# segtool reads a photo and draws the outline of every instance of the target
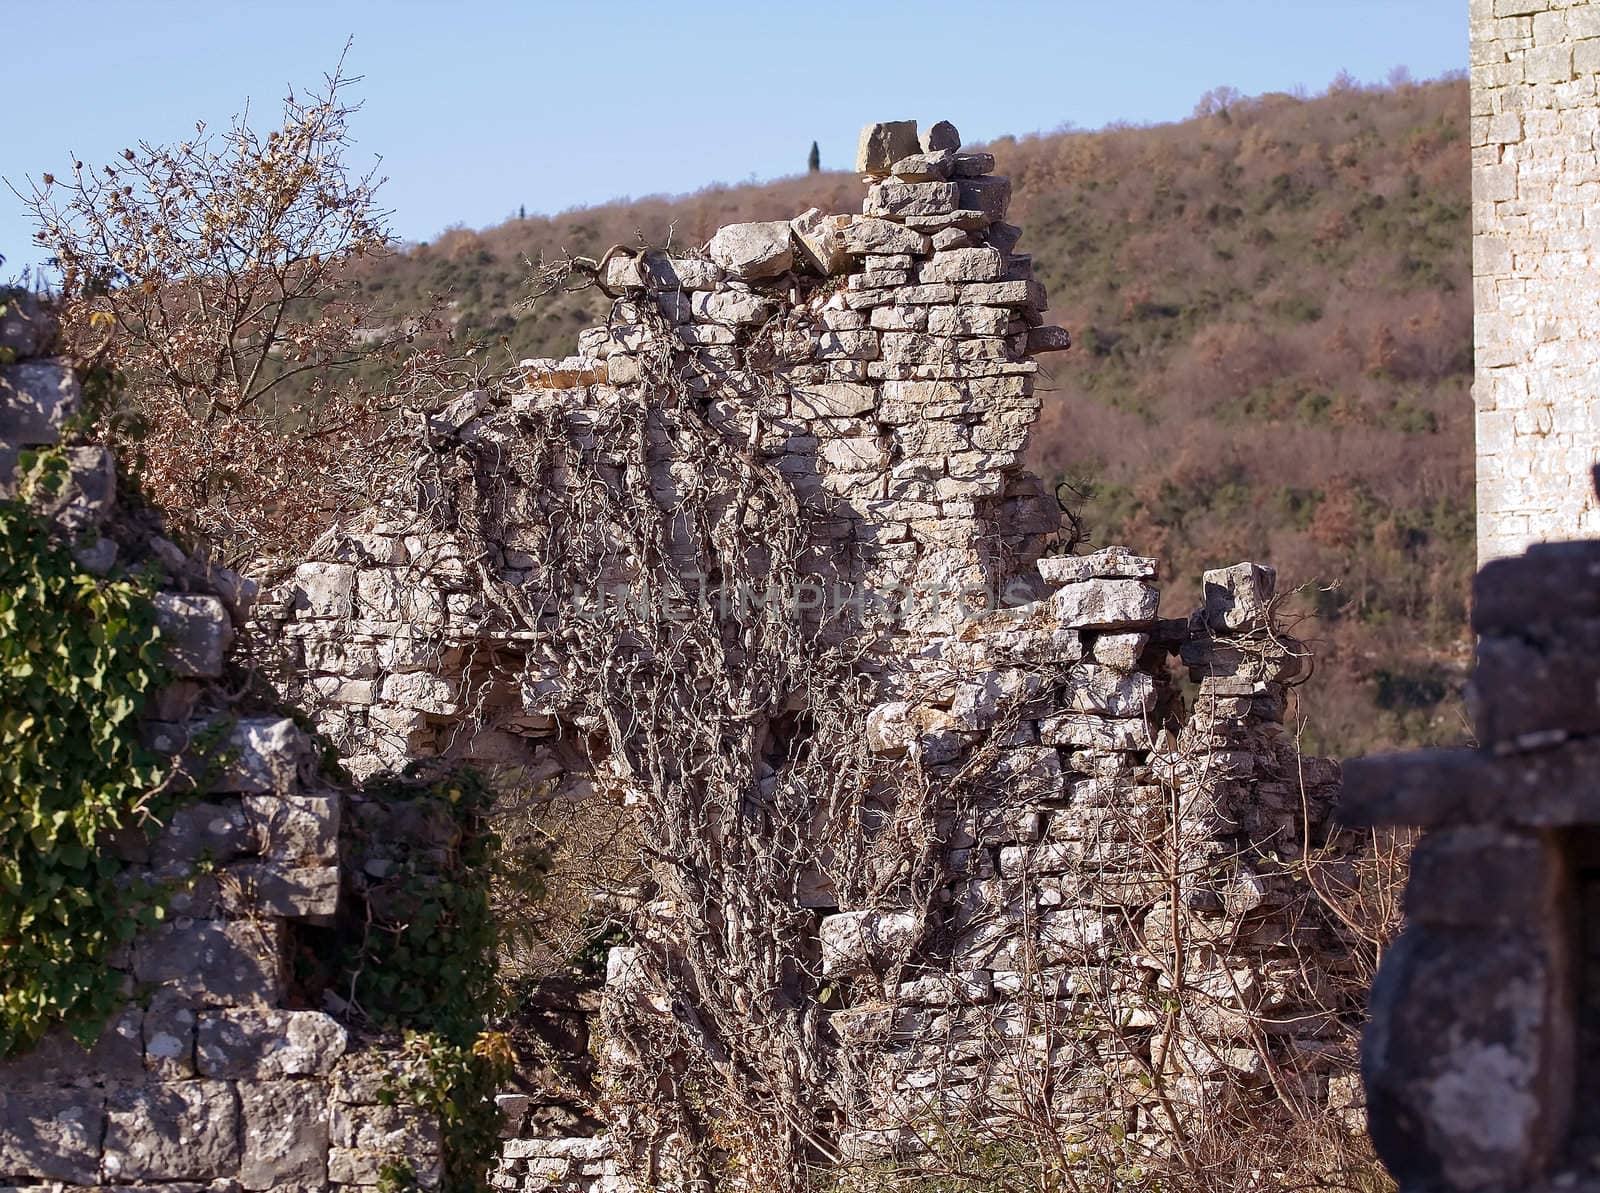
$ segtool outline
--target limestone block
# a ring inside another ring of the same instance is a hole
[[[136,1005],[128,1005],[114,1015],[93,1046],[86,1049],[65,1030],[57,1030],[48,1034],[28,1052],[0,1062],[0,1091],[16,1091],[32,1085],[83,1084],[101,1080],[135,1082],[143,1079],[142,1029],[143,1011]],[[0,1175],[10,1171],[0,1165]],[[5,1146],[0,1142],[0,1155]]]
[[[238,1181],[245,1190],[264,1190],[281,1186],[311,1188],[321,1187],[326,1180],[329,1133],[327,1094],[320,1084],[301,1081],[241,1082],[238,1093],[243,1124],[243,1145]]]
[[[1097,635],[1089,647],[1089,656],[1094,662],[1118,671],[1131,672],[1137,668],[1141,658],[1150,641],[1150,635],[1145,633],[1102,633]]]
[[[157,991],[143,1018],[143,1048],[145,1069],[159,1080],[172,1081],[189,1079],[196,1076],[195,1055],[196,1012],[168,991]]]
[[[778,276],[790,268],[793,258],[790,225],[782,220],[727,225],[718,230],[710,242],[709,249],[711,259],[735,278],[756,279]]]
[[[381,696],[384,701],[410,711],[436,715],[448,715],[458,710],[459,706],[455,685],[444,677],[421,671],[415,671],[389,675],[381,682]]]
[[[1203,575],[1206,623],[1215,633],[1236,632],[1266,625],[1270,617],[1270,604],[1275,594],[1276,572],[1272,567],[1246,562],[1222,569],[1208,570]]]
[[[879,175],[887,173],[894,162],[920,150],[915,121],[891,121],[869,124],[863,127],[859,136],[856,163],[857,173]]]
[[[197,1080],[158,1084],[140,1088],[114,1090],[108,1094],[103,1165],[107,1179],[115,1183],[147,1180],[209,1180],[237,1175],[240,1160],[238,1107],[234,1087],[224,1082]]]
[[[959,292],[959,301],[964,304],[988,305],[1014,307],[1029,307],[1040,310],[1045,309],[1046,303],[1043,287],[1035,282],[1017,281],[988,282],[962,285]]]
[[[690,291],[715,289],[722,284],[725,275],[721,267],[714,262],[703,258],[683,256],[671,256],[661,251],[649,251],[640,259],[644,273],[650,285],[659,289],[674,289]]]
[[[959,132],[953,124],[947,121],[939,121],[928,129],[922,140],[924,151],[931,153],[946,151],[953,153],[960,149],[961,142]]]
[[[65,363],[50,358],[25,362],[0,369],[0,443],[11,447],[52,445],[58,442],[63,421],[77,409],[81,397],[76,375]]]
[[[841,975],[872,972],[899,957],[915,944],[921,932],[916,914],[904,911],[868,911],[843,912],[822,919],[819,937],[824,974]]]
[[[1011,195],[1011,183],[1009,177],[991,176],[959,178],[956,184],[958,191],[958,205],[961,209],[981,211],[987,217],[987,223],[1004,220]]]
[[[325,795],[245,795],[241,801],[244,814],[261,856],[272,861],[305,864],[338,862],[338,836],[343,801],[337,792]]]
[[[828,382],[817,384],[797,384],[791,388],[791,409],[796,418],[845,418],[870,413],[874,407],[876,392],[873,386],[847,382]]]
[[[91,1185],[98,1184],[100,1151],[105,1119],[103,1091],[92,1089],[43,1089],[27,1092],[0,1088],[0,1173],[14,1182],[17,1178]]]
[[[426,1154],[439,1151],[441,1140],[437,1121],[417,1107],[404,1105],[353,1105],[344,1101],[335,1101],[331,1111],[331,1138],[334,1146],[390,1155],[405,1155],[408,1151]]]
[[[848,219],[825,214],[813,207],[790,221],[791,232],[804,257],[817,272],[829,276],[845,272],[850,263],[842,226],[848,226]]]
[[[240,804],[205,801],[179,804],[169,815],[167,823],[153,840],[150,853],[152,861],[158,865],[198,861],[202,856],[224,864],[255,849],[256,838]]]
[[[251,1010],[204,1011],[199,1016],[196,1041],[196,1064],[202,1077],[259,1080],[327,1075],[346,1051],[348,1039],[344,1028],[321,1011]]]
[[[879,354],[878,334],[870,331],[842,332],[824,332],[818,338],[815,354],[817,360],[876,360]]]
[[[882,217],[938,216],[953,213],[959,207],[957,184],[949,182],[905,183],[894,181],[874,183],[868,191],[863,207],[864,215]]]
[[[289,592],[290,606],[297,617],[316,619],[349,617],[352,611],[351,604],[356,587],[356,568],[350,564],[305,563],[296,568]]]
[[[1114,546],[1083,556],[1051,556],[1038,559],[1037,567],[1041,577],[1048,583],[1061,584],[1101,578],[1127,578],[1145,580],[1157,579],[1158,565],[1156,559],[1132,555],[1126,547]]]
[[[340,872],[337,866],[298,866],[274,862],[241,862],[224,868],[220,873],[221,905],[226,912],[237,915],[262,914],[292,918],[331,916],[337,912],[340,889]]]
[[[901,253],[916,256],[925,255],[931,251],[931,240],[927,235],[907,228],[891,220],[867,216],[853,218],[843,231],[846,250],[855,255]]]
[[[264,1006],[280,1000],[287,978],[282,922],[271,918],[255,921],[184,920],[179,919],[145,932],[134,944],[133,973],[138,982],[164,983],[182,997],[215,1006]]]
[[[56,319],[35,294],[11,290],[0,305],[0,351],[9,350],[14,360],[43,355],[49,351],[54,342],[58,329]]]
[[[163,663],[176,678],[215,678],[221,676],[224,659],[233,639],[233,624],[221,600],[213,596],[160,592],[154,598],[157,625],[161,639]]]
[[[645,272],[640,258],[625,254],[620,254],[611,258],[605,263],[604,284],[614,290],[621,290],[643,288],[647,284]],[[581,350],[585,345],[584,336],[580,335],[579,344]]]
[[[947,150],[913,154],[894,162],[890,171],[897,180],[910,182],[933,181],[944,181],[950,177],[954,154]]]
[[[990,173],[995,168],[995,159],[992,154],[979,152],[956,153],[953,163],[952,170],[953,176],[959,178],[976,178]]]
[[[1042,719],[1039,724],[1040,740],[1049,745],[1076,746],[1118,751],[1146,750],[1152,748],[1154,733],[1143,719],[1109,719],[1092,714],[1068,713]]]
[[[998,281],[1004,277],[1006,269],[1005,259],[998,249],[983,245],[982,247],[955,249],[935,253],[922,265],[919,276],[922,282],[949,282],[956,283]]]
[[[983,306],[931,307],[927,312],[927,330],[934,335],[967,337],[976,336],[997,336],[1004,333],[1010,314],[1003,308]],[[950,254],[935,254],[934,261]]]
[[[385,1167],[397,1163],[408,1164],[419,1186],[424,1189],[436,1187],[443,1176],[442,1155],[437,1151],[417,1150],[413,1152],[385,1153],[367,1150],[333,1147],[328,1154],[328,1179],[334,1183],[373,1186],[381,1183]]]
[[[1062,706],[1073,711],[1095,713],[1108,717],[1140,717],[1152,712],[1154,705],[1154,681],[1150,675],[1138,672],[1122,672],[1094,666],[1078,666],[1071,671],[1064,682],[1061,696]]]
[[[252,794],[289,792],[295,787],[301,774],[315,765],[316,755],[309,738],[289,718],[243,717],[234,726],[225,743],[228,766],[209,785],[213,793],[235,792]]]
[[[772,312],[771,302],[745,291],[723,290],[714,292],[702,291],[691,294],[691,308],[695,318],[732,326],[758,324],[766,321]]]
[[[38,495],[32,502],[40,514],[54,521],[70,534],[77,535],[91,527],[101,525],[109,516],[116,501],[116,469],[113,455],[107,448],[93,446],[73,446],[65,450],[67,468],[55,493]]]
[[[1026,347],[1027,354],[1034,355],[1049,352],[1068,350],[1071,346],[1071,336],[1068,329],[1056,326],[1031,327],[1027,332]]]
[[[1051,610],[1063,625],[1083,629],[1113,629],[1139,626],[1153,621],[1159,611],[1160,593],[1139,580],[1095,578],[1063,584],[1049,599]]]

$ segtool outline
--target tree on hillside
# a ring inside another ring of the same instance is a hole
[[[808,158],[808,172],[812,173],[816,173],[820,172],[821,165],[820,160],[820,150],[818,142],[813,141]]]
[[[137,443],[133,463],[155,500],[222,545],[229,557],[291,549],[338,511],[340,489],[372,475],[375,446],[388,416],[417,382],[431,354],[418,352],[418,336],[432,325],[427,313],[377,313],[365,299],[351,266],[386,249],[391,242],[374,169],[356,174],[347,163],[352,105],[342,59],[317,90],[285,97],[281,125],[262,136],[243,113],[218,133],[199,122],[194,139],[165,147],[143,142],[98,171],[75,159],[66,178],[47,173],[18,193],[37,221],[36,242],[50,252],[62,286],[62,324],[69,351],[108,364],[126,378],[125,398],[115,411],[103,411],[105,431]]]

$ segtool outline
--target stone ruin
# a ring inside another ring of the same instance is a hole
[[[282,695],[304,708],[359,783],[429,757],[469,760],[531,783],[585,787],[636,811],[649,849],[602,987],[543,996],[580,1088],[508,1090],[498,1189],[699,1187],[728,1155],[765,1134],[789,1138],[785,1161],[867,1171],[1001,1138],[1149,1140],[1201,1119],[1236,1130],[1273,1097],[1360,1108],[1347,1041],[1362,997],[1349,981],[1359,949],[1305,881],[1313,862],[1336,874],[1354,846],[1330,824],[1339,768],[1299,754],[1283,721],[1307,652],[1275,624],[1275,574],[1251,562],[1210,572],[1191,617],[1161,618],[1156,562],[1115,547],[1077,555],[1053,495],[1023,468],[1040,354],[1068,347],[1006,215],[1011,185],[946,125],[872,125],[862,134],[863,212],[723,227],[703,251],[612,250],[592,270],[614,307],[568,360],[529,361],[499,389],[472,391],[426,417],[405,486],[262,586],[193,561],[152,530],[122,531],[106,456],[74,447],[75,495],[59,513],[64,534],[100,524],[130,559],[154,552],[174,579],[162,605],[178,680],[149,709],[151,740],[179,753],[225,706],[215,682],[232,635],[248,630]],[[384,1163],[403,1157],[426,1187],[439,1179],[438,1126],[380,1100],[386,1045],[323,1011],[286,1007],[286,933],[328,917],[353,878],[338,849],[341,814],[384,829],[381,803],[316,779],[311,740],[283,717],[245,716],[231,734],[240,759],[137,860],[159,875],[190,875],[202,853],[219,860],[217,877],[196,880],[171,922],[120,959],[138,996],[91,1051],[54,1039],[0,1076],[0,1179],[22,1186],[302,1189],[378,1184]],[[55,441],[74,383],[60,361],[5,369],[5,449]],[[706,1146],[695,1098],[733,1097],[706,1076],[727,1079],[751,1117]],[[749,608],[733,582],[784,580]],[[731,803],[697,775],[719,767],[735,777]],[[703,636],[676,656],[679,624]]]
[[[595,268],[614,310],[569,359],[528,361],[505,387],[469,393],[430,416],[403,499],[335,531],[264,593],[255,617],[273,646],[281,684],[361,776],[434,754],[512,768],[543,783],[598,786],[632,807],[651,802],[620,725],[582,701],[590,667],[628,669],[651,701],[654,649],[618,638],[614,655],[580,656],[574,646],[610,586],[619,607],[652,584],[707,603],[704,525],[723,526],[730,500],[697,525],[693,489],[718,467],[795,503],[800,581],[865,613],[855,639],[869,790],[850,824],[831,822],[820,800],[808,829],[827,848],[790,848],[776,912],[799,926],[779,978],[812,1054],[807,1095],[832,1135],[817,1151],[831,1164],[862,1165],[1016,1131],[1033,1116],[1153,1136],[1162,1114],[1208,1114],[1279,1079],[1304,1097],[1360,1103],[1342,1038],[1360,1001],[1338,982],[1353,949],[1300,878],[1309,861],[1337,859],[1350,845],[1329,828],[1338,768],[1297,754],[1283,716],[1306,651],[1274,625],[1274,573],[1251,563],[1207,573],[1203,605],[1188,619],[1162,619],[1154,562],[1118,548],[1066,555],[1057,502],[1022,463],[1038,408],[1035,355],[1067,347],[1068,334],[1041,321],[1047,299],[1005,218],[1011,184],[940,124],[921,143],[911,122],[868,126],[858,163],[869,184],[862,213],[723,227],[702,252],[612,250]],[[634,1178],[691,1183],[677,1122],[652,1103],[689,1065],[682,1029],[667,1028],[689,937],[726,930],[714,913],[697,920],[682,871],[649,866],[594,1012],[566,1003],[595,1041],[600,1091],[586,1107],[540,1091],[510,1093],[500,1189],[614,1189]],[[643,495],[659,513],[658,555],[618,547],[584,558],[607,573],[575,592],[552,533],[570,495],[592,484]],[[899,835],[898,877],[849,872],[842,854],[880,852]],[[772,716],[756,781],[774,787],[782,736]],[[700,419],[737,455],[707,462],[692,431]],[[1175,1031],[1167,1010],[1175,988],[1199,1003]],[[761,813],[747,808],[742,833],[761,834]],[[838,629],[812,608],[815,632]],[[1196,686],[1186,699],[1174,661]]]

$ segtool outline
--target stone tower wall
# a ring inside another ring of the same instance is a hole
[[[1600,334],[1593,314],[1600,291],[1593,272],[1600,243],[1600,148],[1595,139],[1600,126],[1600,4],[1559,0],[1471,0],[1471,55],[1478,527],[1480,561],[1519,552],[1530,544],[1600,535],[1600,510],[1589,482],[1589,469],[1600,457]]]

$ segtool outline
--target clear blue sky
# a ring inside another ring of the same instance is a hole
[[[195,2],[191,0],[61,0],[18,4],[6,14],[8,115],[0,153],[0,174],[12,180],[67,166],[69,150],[97,164],[139,139],[182,140],[199,117],[221,124],[248,99],[262,120],[275,114],[286,84],[314,82],[335,62],[346,36],[356,36],[349,62],[366,105],[354,124],[362,155],[382,154],[383,198],[401,237],[427,240],[449,225],[490,226],[518,210],[551,212],[619,197],[690,191],[712,182],[771,178],[800,171],[813,138],[827,167],[850,166],[859,125],[877,119],[952,120],[969,142],[1012,133],[1184,118],[1204,91],[1225,83],[1246,92],[1323,88],[1340,69],[1370,83],[1402,64],[1420,79],[1467,66],[1467,0],[877,0],[675,0],[516,0]],[[17,199],[0,187],[0,279],[35,257]]]

